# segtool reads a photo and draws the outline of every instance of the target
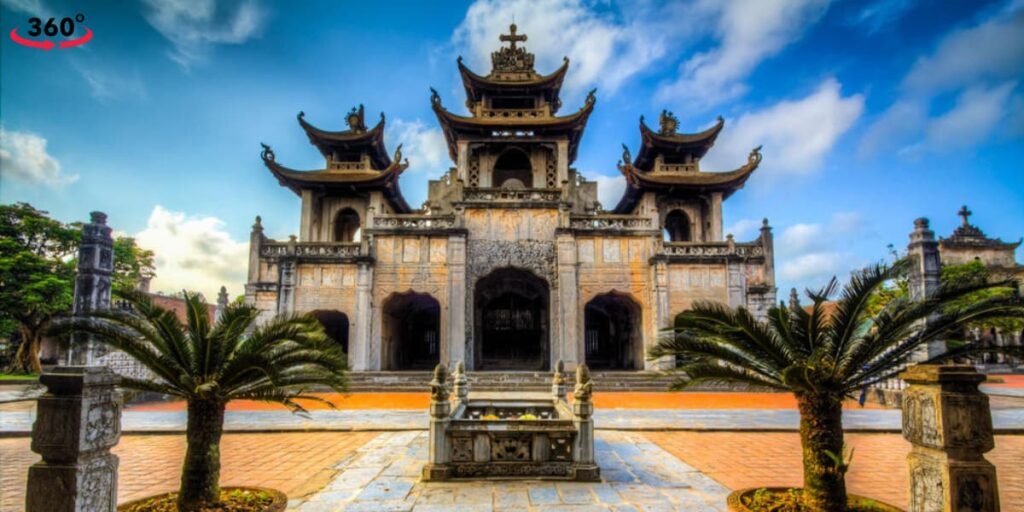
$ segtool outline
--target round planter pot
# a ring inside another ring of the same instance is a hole
[[[737,490],[729,495],[727,499],[728,512],[759,512],[744,506],[741,498],[752,495],[758,490],[763,488],[773,493],[784,493],[792,488],[786,487],[758,487]],[[872,512],[905,512],[904,510],[877,500],[850,494],[848,494],[848,504],[851,510],[859,510],[854,507],[869,505],[873,506]]]
[[[283,493],[273,489],[257,487],[222,487],[221,491],[237,490],[260,491],[270,495],[272,501],[259,510],[254,510],[251,512],[284,512],[287,507],[287,496]],[[118,505],[117,510],[121,512],[127,511],[132,506],[137,505],[156,498],[162,498],[175,495],[178,492],[171,492],[140,499]]]

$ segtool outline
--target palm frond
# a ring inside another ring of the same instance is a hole
[[[775,381],[765,379],[759,375],[745,368],[707,362],[694,362],[680,367],[672,372],[678,374],[678,379],[673,383],[672,388],[678,390],[685,389],[700,384],[710,383],[715,384],[731,384],[740,383],[759,388],[765,388],[784,391],[789,391],[789,388]]]

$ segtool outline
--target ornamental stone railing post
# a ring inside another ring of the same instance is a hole
[[[557,361],[552,378],[552,386],[551,390],[554,398],[561,401],[566,401],[568,390],[564,373],[564,363],[561,359]]]
[[[592,417],[594,409],[592,401],[592,383],[589,369],[586,364],[582,363],[576,369],[576,383],[573,394],[574,398],[573,407],[574,424],[577,431],[577,436],[573,452],[573,457],[576,474],[576,480],[591,481],[599,481],[600,469],[595,463],[594,442],[594,425]]]
[[[468,399],[469,387],[468,380],[465,371],[464,361],[457,361],[453,376],[453,392],[456,398],[458,404],[462,404],[466,403]]]
[[[429,447],[428,462],[423,469],[423,480],[444,480],[448,479],[450,469],[447,463],[449,454],[447,435],[447,427],[451,410],[447,385],[447,367],[443,364],[438,364],[435,368],[431,385],[429,436]]]
[[[909,385],[903,395],[903,436],[912,443],[912,450],[908,457],[911,491],[910,512],[996,512],[1000,510],[995,467],[983,455],[994,448],[993,429],[988,397],[977,386],[987,378],[970,365],[916,365],[899,374]]]
[[[116,509],[117,493],[118,457],[109,450],[119,442],[121,431],[121,395],[116,389],[119,377],[104,367],[61,366],[41,375],[40,382],[47,387],[47,393],[38,399],[36,420],[33,426],[31,449],[42,456],[42,460],[29,468],[25,508],[26,512],[112,512]]]

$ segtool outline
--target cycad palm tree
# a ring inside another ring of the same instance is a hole
[[[124,291],[118,295],[130,306],[129,310],[94,311],[89,316],[66,318],[56,323],[54,331],[59,334],[84,333],[135,358],[153,374],[152,380],[123,377],[120,383],[124,388],[170,395],[187,401],[187,450],[182,473],[178,503],[180,511],[195,510],[219,500],[220,446],[226,404],[231,400],[248,399],[278,402],[299,413],[305,410],[296,400],[326,401],[305,391],[312,386],[326,386],[340,391],[345,388],[346,355],[325,334],[319,323],[310,316],[282,315],[255,327],[259,312],[255,307],[238,303],[227,306],[215,323],[210,322],[206,303],[196,294],[184,293],[187,321],[183,325],[173,311],[157,306],[144,294]]]
[[[906,365],[919,360],[922,348],[961,330],[963,326],[973,321],[1024,316],[1024,307],[1013,282],[986,283],[945,287],[920,301],[897,297],[872,316],[868,312],[869,301],[876,290],[907,272],[909,265],[905,259],[890,266],[873,266],[854,275],[828,313],[825,302],[839,288],[835,278],[823,290],[807,293],[813,304],[806,310],[797,303],[770,309],[766,321],[759,321],[745,308],[732,309],[718,303],[698,302],[691,310],[681,314],[674,329],[666,331],[649,353],[650,358],[673,356],[680,358],[678,389],[700,382],[730,382],[794,393],[798,403],[804,472],[803,502],[812,510],[846,511],[847,505],[842,417],[842,402],[867,386],[896,376]],[[992,346],[973,343],[951,343],[942,353],[920,362],[931,363],[1000,349]],[[1004,291],[973,302],[962,300],[983,289]]]

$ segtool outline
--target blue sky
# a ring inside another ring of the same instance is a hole
[[[362,102],[371,118],[387,113],[389,149],[401,141],[411,164],[401,183],[412,206],[425,200],[426,180],[440,176],[451,164],[429,104],[429,87],[437,88],[448,108],[461,108],[463,97],[455,64],[458,54],[482,74],[489,70],[488,56],[513,18],[543,73],[554,69],[565,55],[572,61],[563,96],[566,112],[577,109],[589,89],[596,87],[598,99],[574,167],[600,183],[605,207],[613,206],[623,185],[615,168],[622,142],[637,150],[639,115],[654,121],[664,107],[676,112],[684,129],[698,130],[725,116],[727,127],[704,162],[704,170],[730,170],[742,164],[752,146],[763,145],[764,162],[744,189],[725,202],[725,228],[742,240],[753,239],[762,217],[769,218],[776,236],[776,268],[782,298],[790,287],[821,286],[830,277],[887,257],[887,243],[903,249],[914,218],[928,216],[938,235],[947,237],[959,222],[956,211],[965,203],[976,213],[971,219],[990,235],[1013,241],[1024,235],[1024,83],[1024,1],[794,0],[658,2],[510,1],[372,3],[180,0],[128,2],[75,2],[55,0],[0,0],[0,202],[27,201],[65,221],[86,219],[90,210],[104,210],[115,228],[158,252],[156,289],[197,288],[210,296],[223,282],[234,295],[242,293],[250,225],[259,213],[269,236],[283,239],[298,229],[299,200],[270,176],[259,160],[259,142],[272,144],[281,163],[310,170],[324,164],[294,120],[300,109],[319,127],[341,130],[347,109]],[[32,15],[62,17],[82,13],[96,37],[84,47],[44,52],[15,45],[6,35],[15,27],[23,34]]]

